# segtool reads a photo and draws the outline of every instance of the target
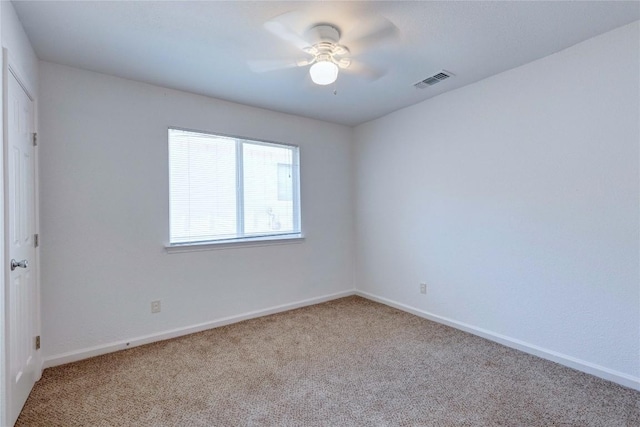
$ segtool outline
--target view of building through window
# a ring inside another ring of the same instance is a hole
[[[299,180],[298,148],[293,146],[220,136],[176,129],[169,129],[170,215],[170,240],[171,244],[229,240],[300,233],[298,184]]]

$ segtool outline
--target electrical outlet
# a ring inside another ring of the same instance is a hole
[[[421,283],[420,286],[420,293],[422,294],[426,294],[427,290],[427,284],[425,283]]]
[[[161,312],[161,300],[151,301],[151,313],[157,313]]]

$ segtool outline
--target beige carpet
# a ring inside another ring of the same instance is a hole
[[[253,320],[46,370],[34,389],[16,425],[21,426],[287,426],[551,426],[640,426],[640,393],[376,303],[357,297],[351,297]]]

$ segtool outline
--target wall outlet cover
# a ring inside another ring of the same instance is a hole
[[[157,313],[161,312],[161,300],[151,301],[151,313]]]

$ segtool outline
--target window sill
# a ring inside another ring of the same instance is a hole
[[[165,247],[166,252],[170,254],[177,253],[214,250],[236,248],[257,247],[261,246],[282,245],[302,243],[305,239],[302,234],[295,234],[286,236],[272,236],[264,237],[246,238],[228,241],[190,243],[172,244]]]

